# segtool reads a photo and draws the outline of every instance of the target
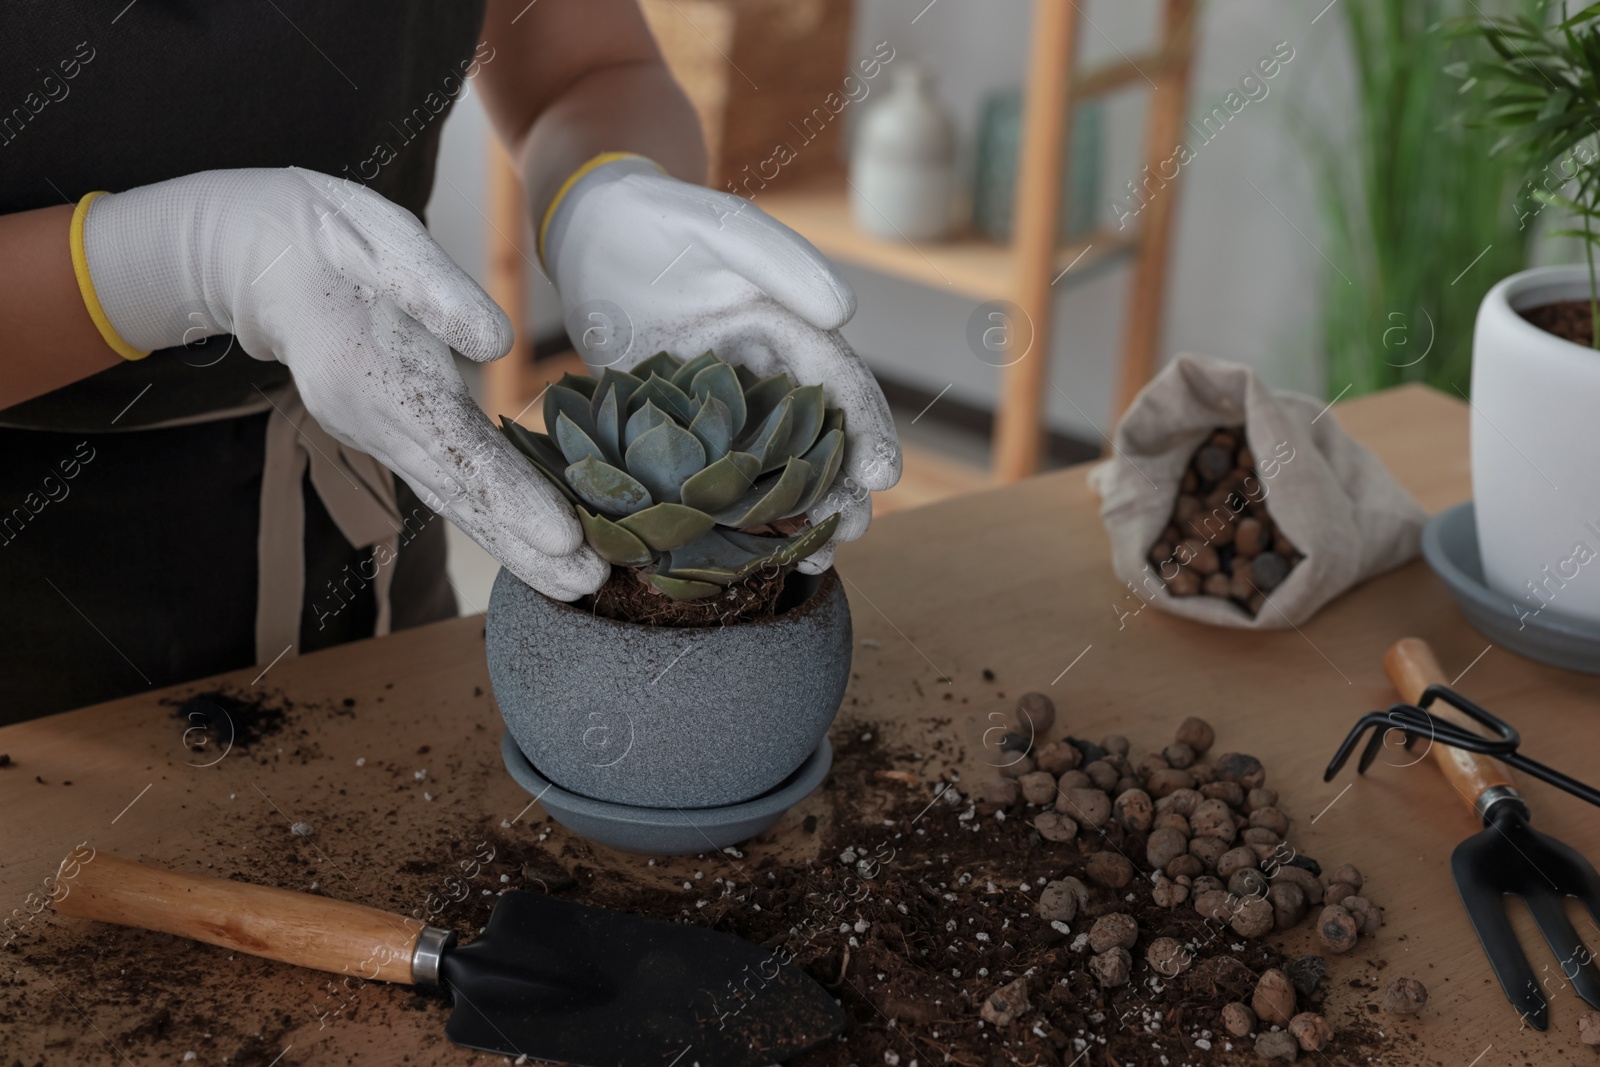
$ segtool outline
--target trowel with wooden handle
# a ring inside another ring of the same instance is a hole
[[[102,854],[63,863],[56,909],[63,914],[173,934],[246,953],[357,978],[443,989],[455,1003],[445,1034],[457,1045],[513,1056],[596,1067],[757,1067],[785,1060],[838,1034],[845,1022],[837,1002],[790,962],[782,947],[770,951],[733,936],[684,924],[661,922],[515,890],[500,895],[484,933],[459,947],[454,933],[367,906],[274,888],[177,873]]]

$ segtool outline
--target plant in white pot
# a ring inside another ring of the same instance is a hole
[[[1502,280],[1489,291],[1479,308],[1473,342],[1471,454],[1476,532],[1484,583],[1508,608],[1518,631],[1532,620],[1547,628],[1555,617],[1600,623],[1600,421],[1600,361],[1595,328],[1600,311],[1595,258],[1600,222],[1600,6],[1560,19],[1547,18],[1548,5],[1537,4],[1528,16],[1474,21],[1466,31],[1488,43],[1494,57],[1458,65],[1469,86],[1482,85],[1468,120],[1501,133],[1494,150],[1523,158],[1532,176],[1513,208],[1528,225],[1548,206],[1570,213],[1573,225],[1550,234],[1582,239],[1585,263],[1530,269]]]
[[[600,592],[571,605],[547,598],[502,570],[492,593],[486,635],[491,681],[509,731],[503,749],[510,769],[560,821],[589,836],[642,851],[700,851],[750,837],[815,786],[828,769],[827,733],[848,681],[852,650],[849,609],[837,575],[803,576],[793,567],[829,541],[839,516],[809,526],[804,516],[823,498],[838,473],[844,449],[843,413],[826,406],[821,386],[797,387],[785,374],[763,379],[708,352],[684,363],[662,352],[624,373],[608,368],[597,378],[566,376],[544,395],[545,434],[503,419],[506,436],[574,503],[588,542],[614,569]]]

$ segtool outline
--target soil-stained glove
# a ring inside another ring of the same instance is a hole
[[[331,436],[378,459],[527,584],[568,601],[598,588],[609,568],[586,546],[572,506],[518,454],[475,405],[453,364],[451,348],[478,362],[497,359],[510,349],[513,334],[505,314],[436,244],[413,215],[361,185],[310,171],[292,168],[212,171],[93,198],[79,213],[86,303],[109,343],[127,357],[231,332],[250,356],[288,365],[308,410]]]
[[[888,406],[870,371],[837,331],[856,311],[851,288],[811,244],[743,198],[672,179],[643,156],[600,156],[571,178],[546,213],[540,232],[540,249],[561,298],[568,334],[589,367],[627,369],[659,350],[687,359],[711,348],[728,362],[743,363],[765,377],[786,371],[797,384],[822,384],[830,404],[845,412],[846,450],[834,487],[810,513],[814,522],[841,512],[835,541],[850,541],[863,535],[872,515],[869,491],[887,490],[899,480],[902,456]],[[799,565],[811,574],[829,567],[835,551],[832,543]]]

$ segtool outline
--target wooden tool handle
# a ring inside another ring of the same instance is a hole
[[[412,984],[412,958],[421,927],[416,922],[363,905],[247,883],[181,874],[99,853],[86,861],[69,856],[56,876],[63,895],[55,902],[58,913],[167,933],[303,967],[403,984]]]
[[[1432,754],[1447,778],[1476,814],[1478,800],[1486,790],[1497,786],[1515,788],[1515,783],[1501,764],[1489,757],[1443,744],[1431,743]],[[1391,682],[1404,701],[1415,704],[1429,685],[1450,683],[1428,643],[1421,638],[1407,637],[1395,642],[1385,655],[1385,670]],[[1437,701],[1427,709],[1429,714],[1474,731],[1480,730],[1478,724],[1456,709]]]

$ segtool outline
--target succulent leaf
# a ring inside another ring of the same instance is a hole
[[[813,554],[827,543],[838,526],[841,516],[836,513],[819,524],[808,527],[795,536],[788,538],[755,535],[732,530],[715,531],[737,549],[747,554],[751,560],[744,568],[743,573],[749,573],[766,565],[781,567],[791,565]]]
[[[762,558],[736,543],[719,531],[714,530],[692,542],[665,554],[660,562],[658,573],[726,585],[747,573],[751,564]]]
[[[607,367],[601,373],[596,382],[595,390],[591,397],[591,415],[597,419],[600,404],[606,395],[615,389],[619,404],[619,417],[627,408],[627,400],[645,383],[643,379],[626,372]]]
[[[698,356],[692,358],[671,374],[662,376],[669,378],[672,384],[686,393],[692,392],[691,385],[692,381],[701,370],[709,366],[721,364],[711,349]]]
[[[744,393],[734,369],[728,364],[719,363],[700,370],[695,376],[690,390],[697,399],[712,396],[721,401],[729,411],[731,422],[731,434],[735,438],[743,432],[747,413]]]
[[[595,378],[568,376],[547,390],[544,405],[548,433],[534,433],[502,417],[502,433],[576,505],[588,543],[605,559],[618,566],[648,567],[648,581],[666,596],[702,599],[768,565],[789,566],[822,548],[838,529],[838,514],[786,538],[742,532],[820,508],[841,467],[845,448],[843,411],[827,407],[823,385],[796,387],[785,373],[762,378],[748,368],[722,362],[710,351],[685,362],[663,352],[642,360],[631,373],[609,368]]]
[[[656,552],[663,552],[678,548],[706,535],[715,525],[715,519],[702,511],[676,503],[662,502],[623,518],[617,522],[619,526],[635,536]]]
[[[590,398],[578,390],[555,384],[546,390],[543,411],[546,432],[553,434],[556,430],[559,415],[564,413],[581,429],[588,435],[594,430]]]
[[[700,441],[705,448],[708,461],[714,462],[727,454],[731,447],[733,435],[732,418],[726,406],[717,396],[707,395],[700,402],[700,408],[689,425],[689,429]]]
[[[654,502],[646,486],[628,473],[591,456],[587,456],[566,468],[564,474],[567,483],[579,497],[597,511],[611,515],[628,515],[648,507]]]
[[[781,475],[760,478],[751,489],[732,505],[713,515],[719,524],[735,528],[761,525],[775,520],[789,512],[799,500],[810,471],[810,464],[800,458],[792,458],[787,461]]]
[[[657,573],[649,577],[650,584],[671,598],[684,601],[702,599],[716,594],[722,590],[720,586],[706,582],[674,578]]]
[[[806,512],[817,504],[832,484],[841,465],[844,448],[844,436],[841,430],[829,430],[802,458],[811,466],[806,485],[797,504],[785,517]]]
[[[613,465],[621,465],[621,428],[619,424],[619,399],[617,385],[612,385],[607,391],[604,398],[595,409],[595,441],[604,453],[604,458]]]
[[[745,398],[747,409],[745,432],[749,433],[762,426],[769,415],[793,389],[793,384],[786,374],[780,374],[760,381],[745,388]]]
[[[559,449],[546,435],[527,430],[510,418],[502,416],[501,421],[503,433],[521,453],[572,502],[577,504],[578,498],[565,482],[563,472],[567,464]]]
[[[820,434],[825,415],[825,396],[821,385],[800,387],[790,393],[789,398],[793,405],[792,426],[788,440],[783,450],[786,456],[803,456],[814,444]]]
[[[706,453],[698,438],[672,421],[648,429],[628,446],[625,455],[626,470],[648,489],[653,499],[660,501],[679,502],[683,482],[706,467]],[[651,378],[651,383],[662,382],[661,378]]]
[[[646,431],[664,423],[671,422],[672,418],[651,402],[647,400],[643,406],[633,413],[627,420],[624,436],[623,446],[624,450]]]
[[[577,510],[588,544],[604,559],[609,563],[626,566],[643,566],[653,561],[654,555],[648,545],[633,533],[607,518],[593,513],[580,505]]]
[[[692,418],[697,408],[689,396],[666,379],[658,375],[654,375],[630,396],[628,408],[630,414],[647,402],[651,402],[678,421],[687,424]]]
[[[587,456],[591,456],[600,461],[610,463],[609,458],[596,441],[573,421],[565,412],[560,412],[557,417],[555,436],[565,460],[570,466]]]
[[[592,399],[596,391],[597,379],[584,375],[576,375],[566,371],[555,385],[571,389],[581,394],[587,399]]]
[[[789,458],[784,451],[792,429],[793,413],[793,403],[789,397],[784,397],[770,413],[755,434],[740,449],[761,457],[763,472],[775,470]]]
[[[665,377],[670,378],[682,364],[666,351],[661,351],[642,360],[629,371],[632,375],[642,381],[647,380],[653,373]]]
[[[760,460],[749,453],[733,451],[686,480],[682,485],[681,498],[684,504],[712,514],[732,505],[751,489],[760,473]]]

